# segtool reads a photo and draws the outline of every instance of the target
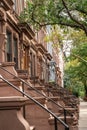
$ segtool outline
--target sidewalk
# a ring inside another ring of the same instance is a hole
[[[79,130],[87,130],[87,102],[81,101],[80,104],[80,112],[79,125]]]

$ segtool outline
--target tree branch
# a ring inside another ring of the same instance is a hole
[[[68,14],[72,21],[73,21],[79,25],[81,29],[83,29],[85,32],[87,36],[87,28],[77,20],[72,16],[69,10],[65,1],[63,0],[62,1],[62,2]]]
[[[79,56],[79,55],[74,54],[70,54],[84,62],[85,63],[87,63],[87,61]]]

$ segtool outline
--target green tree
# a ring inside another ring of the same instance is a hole
[[[79,32],[75,33],[77,32],[73,32],[71,35],[73,41],[72,43],[72,47],[70,55],[67,60],[69,62],[66,62],[65,73],[65,83],[66,83],[65,85],[69,87],[74,88],[74,90],[76,91],[78,90],[84,86],[84,88],[86,96],[87,96],[87,68],[86,70],[87,66],[87,52],[86,54],[87,50],[87,37],[83,34],[85,33],[81,31],[82,32],[77,33]],[[79,88],[77,90],[75,88]]]
[[[64,28],[64,27],[71,27],[75,29],[75,31],[72,31],[72,28],[70,32],[69,31],[70,30],[66,31],[68,28],[67,29],[65,28],[65,34],[72,42],[72,44],[68,46],[72,46],[70,52],[70,56],[71,57],[67,58],[68,64],[71,63],[66,70],[66,75],[68,71],[69,76],[68,77],[73,84],[75,85],[78,80],[78,84],[84,84],[82,85],[86,88],[85,89],[87,95],[87,83],[86,78],[87,74],[86,70],[87,66],[87,59],[86,55],[87,45],[87,39],[85,35],[86,34],[87,36],[87,0],[32,0],[32,2],[29,0],[27,0],[27,6],[21,14],[20,19],[21,22],[26,22],[31,25],[35,26],[37,29],[44,26],[51,25],[59,25]],[[83,33],[84,30],[85,34]],[[82,29],[83,31],[81,31]],[[67,34],[68,32],[68,36]],[[70,33],[70,36],[69,34]]]
[[[21,17],[21,21],[25,21],[30,24],[32,24],[37,27],[39,26],[40,27],[48,25],[53,25],[57,24],[58,25],[69,26],[75,28],[84,30],[84,31],[87,36],[87,0],[32,0],[32,2],[29,0],[27,0],[27,6],[22,13],[20,19]]]

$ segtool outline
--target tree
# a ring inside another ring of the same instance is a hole
[[[69,87],[74,88],[75,92],[76,91],[79,89],[80,88],[84,86],[84,88],[86,96],[87,96],[87,68],[86,70],[87,66],[87,52],[86,54],[87,50],[87,37],[83,34],[85,33],[81,31],[76,33],[76,31],[72,33],[71,36],[73,41],[72,43],[72,47],[70,55],[68,58],[67,63],[66,61],[65,74],[65,85]],[[77,87],[77,90],[76,89]]]
[[[75,29],[74,33],[73,30],[71,36],[72,43],[72,47],[71,51],[70,56],[67,60],[73,64],[71,65],[70,63],[70,65],[67,70],[70,72],[70,76],[74,84],[77,81],[85,86],[85,91],[87,87],[86,78],[87,74],[86,71],[87,61],[86,56],[87,38],[86,40],[85,33],[87,37],[87,0],[31,0],[27,0],[27,6],[21,14],[20,19],[21,22],[26,22],[31,25],[35,26],[37,29],[44,26],[51,25],[59,25],[64,28],[65,27],[71,27]],[[83,32],[84,30],[85,34]],[[72,66],[73,65],[74,62],[74,66]],[[86,93],[87,95],[87,92]]]
[[[21,17],[20,17],[22,22],[25,21],[30,24],[32,24],[37,27],[40,27],[48,25],[54,25],[58,24],[56,25],[68,26],[78,29],[84,30],[84,31],[87,36],[87,0],[47,0],[49,1],[45,0],[32,0],[32,2],[29,0],[27,0],[27,6],[24,10],[21,15]]]

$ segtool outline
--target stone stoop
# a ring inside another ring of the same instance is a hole
[[[28,71],[26,70],[17,69],[16,72],[17,70],[18,77],[23,78],[21,79],[27,80],[29,78]]]
[[[26,112],[25,115],[26,120],[30,123],[31,127],[34,123],[35,127],[35,129],[38,130],[50,130],[50,126],[48,122],[48,120],[50,116],[51,115],[40,107],[30,100],[29,101],[28,99],[27,104],[25,107]],[[36,100],[47,108],[46,103],[44,102],[46,102],[45,98],[39,97],[34,97]]]
[[[52,101],[48,100],[47,100],[46,104],[47,106],[52,112],[57,113],[59,112],[60,106],[56,105],[57,104],[59,104],[60,100],[61,99],[57,96],[52,97],[54,96],[50,96],[49,99],[52,99],[56,104],[55,105]]]
[[[0,75],[8,81],[19,88],[20,90],[21,88],[21,86],[20,81],[15,77],[18,77],[18,75],[14,67],[15,65],[15,63],[13,62],[4,62],[0,64],[0,65],[3,69],[0,68]],[[9,83],[4,82],[1,78],[0,81],[0,97],[9,96],[21,96],[23,95],[18,92],[16,91],[18,90],[16,90],[9,85],[7,84]],[[11,75],[12,74],[14,75]]]
[[[67,110],[66,115],[72,118],[73,119],[72,122],[73,120],[72,125],[74,126],[78,126],[78,118],[77,113],[75,108],[71,108],[67,107],[68,108],[64,108]],[[60,113],[64,113],[62,109],[59,110]]]
[[[67,107],[67,108],[75,108],[77,113],[79,113],[79,99],[73,95],[71,95],[71,92],[69,94],[68,91],[66,90],[67,92],[65,92],[65,88],[64,91],[65,93],[63,94],[63,88],[54,88],[54,87],[52,88],[49,87],[49,90],[53,95],[55,97],[55,96],[59,96],[60,97],[60,104],[63,105],[66,108]],[[62,89],[62,94],[60,94]],[[65,93],[67,93],[65,94]],[[62,103],[62,104],[61,103]]]
[[[4,82],[5,81],[0,80],[0,97],[9,96],[22,96],[22,94],[19,94],[21,93],[16,90],[11,86]],[[21,89],[20,85],[20,81],[17,79],[11,79],[9,80],[8,78],[8,81],[20,89]]]
[[[34,88],[41,93],[43,94],[44,92],[43,91],[43,87],[41,86],[36,86],[38,87],[31,86],[34,87],[32,88],[27,86],[25,88],[25,92],[29,94],[30,96],[35,97],[42,97],[40,96],[44,97],[42,95],[37,92],[33,89]]]
[[[26,103],[27,98],[25,98],[17,96],[14,96],[10,97],[0,97],[0,129],[7,130],[31,130],[30,127],[29,123],[23,118],[22,114],[21,109]],[[33,128],[32,130],[34,130]]]
[[[65,101],[64,103],[61,98],[58,96],[60,95],[54,96],[54,93],[50,92],[48,94],[48,92],[45,87],[46,86],[39,86],[37,83],[37,86],[35,86],[36,89],[43,93],[55,102],[58,103],[67,109],[67,111],[69,111],[71,115],[68,114],[66,115],[70,117],[68,118],[72,118],[69,120],[72,120],[72,124],[69,124],[70,128],[70,130],[74,130],[75,129],[77,130],[78,120],[77,116],[78,118],[77,110],[76,108],[72,108],[72,107],[67,105],[66,107]],[[25,115],[27,115],[27,118],[31,123],[31,125],[33,121],[33,125],[34,124],[36,124],[34,125],[39,127],[37,127],[35,127],[39,130],[42,128],[40,127],[41,126],[43,126],[43,123],[41,123],[40,124],[40,126],[39,125],[38,121],[39,123],[38,119],[41,118],[42,122],[43,122],[44,119],[44,116],[45,116],[46,119],[46,114],[44,115],[41,117],[37,117],[39,116],[37,115],[41,116],[40,115],[39,113],[41,113],[39,109],[41,108],[37,107],[37,105],[30,103],[29,104],[27,107],[27,110],[28,109],[30,110],[29,112],[30,113]],[[41,96],[40,98],[39,93],[38,95],[36,91],[31,88],[28,88],[27,90],[28,94],[29,94],[39,101],[40,101],[41,104],[41,100],[41,99],[45,99],[44,100],[45,102],[45,104],[42,103],[44,105],[50,110],[54,113],[57,113],[58,115],[62,115],[63,117],[64,113],[63,109],[57,106],[49,100],[45,100],[46,99],[42,97],[44,96]],[[34,112],[35,108],[38,112],[37,113],[39,114],[34,114],[34,115],[32,114],[36,112]],[[48,127],[50,126],[47,124],[46,123],[45,127],[46,128],[42,127],[44,128],[42,129],[49,129],[47,128],[46,127],[46,125],[48,125]],[[28,115],[31,115],[31,121],[32,120],[31,122],[30,119],[29,120],[30,116]],[[48,121],[50,117],[51,116],[48,116]],[[60,124],[60,128],[62,127]],[[26,109],[26,113],[27,113],[27,111]],[[30,111],[32,111],[33,110],[33,112],[31,112]],[[74,117],[72,115],[73,113]],[[33,109],[34,108],[34,111]],[[33,116],[33,119],[32,117]]]
[[[69,130],[78,130],[78,126],[73,126],[73,116],[72,118],[69,116],[66,117],[67,125],[69,126]],[[49,117],[49,121],[48,119],[50,126],[50,130],[54,130],[54,118],[52,116],[50,119]],[[65,130],[65,128],[58,120],[57,123],[58,130]],[[59,118],[62,120],[64,120],[64,117],[62,116]]]
[[[58,91],[63,89],[59,89],[57,92],[56,88],[51,91],[51,88],[47,89],[47,87],[43,85],[40,85],[37,81],[36,84],[31,84],[30,80],[28,78],[27,72],[25,71],[18,71],[18,75],[16,72],[13,66],[15,64],[8,63],[10,64],[3,64],[3,67],[7,68],[9,70],[13,72],[11,73],[15,73],[16,76],[18,76],[28,82],[30,86],[34,87],[43,94],[47,96],[51,99],[57,103],[61,104],[62,105],[71,111],[69,112],[74,114],[74,118],[69,116],[68,114],[67,118],[71,130],[77,130],[76,126],[78,125],[78,121],[79,107],[77,101],[71,96],[71,92],[69,95],[66,95],[66,91],[64,91],[64,96],[63,95],[63,91]],[[27,103],[25,107],[25,116],[31,127],[30,128],[32,130],[46,130],[51,129],[53,130],[54,125],[53,120],[51,117],[51,115],[40,107],[30,100],[27,100]],[[23,91],[24,91],[35,99],[40,103],[46,107],[46,108],[50,109],[53,113],[57,113],[59,115],[63,115],[64,112],[59,107],[54,104],[49,100],[45,99],[41,94],[39,94],[34,90],[26,85],[22,86],[22,85],[18,79],[14,78],[14,75],[12,78],[11,76],[6,74],[6,76],[5,76],[3,70],[2,72],[0,68],[0,71],[2,75],[3,76],[13,84]],[[1,97],[6,96],[16,96],[20,95],[21,96],[25,96],[21,94],[14,89],[12,88],[1,80],[0,81],[0,95]],[[66,103],[70,103],[72,100],[73,102],[74,107],[75,106],[74,110],[71,110],[70,108],[72,107]],[[65,101],[62,100],[61,96],[66,97],[65,98]],[[63,126],[59,124],[60,129],[62,129]],[[63,119],[65,117],[59,117]],[[33,125],[36,127],[32,127]],[[62,92],[62,96],[61,94]],[[72,128],[73,126],[73,129]]]
[[[5,79],[13,79],[15,76],[18,76],[18,75],[14,67],[15,66],[15,63],[14,62],[3,62],[3,63],[2,62],[0,66],[2,67],[3,69],[0,68],[0,75],[2,75]],[[9,74],[8,72],[12,73],[13,75]],[[7,70],[6,72],[5,70]],[[5,69],[5,70],[2,70]],[[9,71],[7,72],[7,71]],[[15,75],[15,76],[14,76]]]
[[[70,130],[74,130],[75,129],[78,130],[78,127],[77,126],[78,126],[78,113],[77,113],[77,109],[74,108],[71,108],[71,107],[65,107],[66,110],[66,115],[68,117],[67,120],[68,120],[68,118],[69,118],[70,120],[72,120],[72,123],[71,123],[68,121],[69,124],[68,124],[70,126]],[[64,117],[64,111],[63,108],[58,107],[56,105],[52,104],[52,102],[50,103],[51,104],[50,107],[48,106],[48,108],[50,108],[51,111],[52,111],[61,118],[62,115]],[[55,97],[54,97],[55,100]],[[53,99],[53,98],[52,99]],[[56,98],[57,99],[57,98]],[[60,125],[61,126],[61,125]],[[72,128],[73,128],[73,129]]]
[[[58,103],[64,107],[67,111],[69,111],[70,114],[73,115],[72,125],[73,129],[77,129],[78,127],[79,113],[79,99],[77,98],[66,90],[64,88],[64,96],[63,93],[63,88],[58,88],[50,86],[46,86],[46,88],[48,91],[49,92],[48,95],[50,98],[50,92],[52,97],[53,96],[54,97],[53,100],[57,103]],[[50,105],[52,112],[54,110],[56,114],[57,112],[59,115],[63,115],[64,112],[62,108],[59,108],[59,110],[57,106],[57,109],[54,109],[56,107],[50,102],[51,105]],[[56,101],[55,98],[56,97],[58,97],[58,98]],[[66,114],[69,116],[70,116],[68,113]],[[62,93],[61,91],[62,89]],[[71,117],[72,119],[72,116]]]

